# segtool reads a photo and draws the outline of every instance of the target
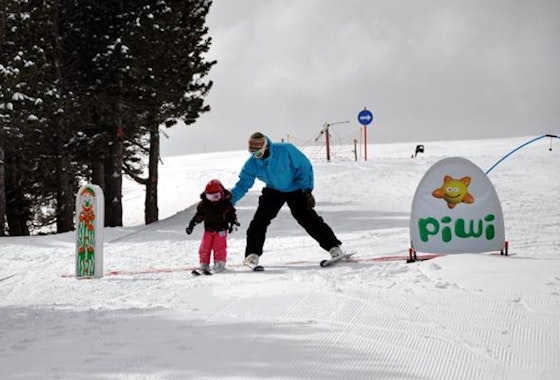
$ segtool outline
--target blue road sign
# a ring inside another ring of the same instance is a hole
[[[361,111],[360,111],[357,118],[358,118],[359,123],[365,126],[369,125],[373,120],[373,114],[369,110],[365,109]]]

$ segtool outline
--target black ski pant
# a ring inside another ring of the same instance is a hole
[[[296,220],[306,231],[309,235],[317,241],[322,248],[328,251],[333,247],[341,244],[332,230],[316,212],[314,209],[308,206],[307,197],[302,191],[286,192],[282,192],[268,188],[264,188],[260,197],[257,209],[247,231],[247,240],[245,256],[254,253],[258,255],[262,255],[267,229],[271,222],[277,215],[283,205],[287,203],[292,215]]]

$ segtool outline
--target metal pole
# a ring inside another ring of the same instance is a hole
[[[364,153],[365,161],[369,160],[368,159],[367,154],[367,126],[364,125]]]
[[[326,153],[327,161],[330,162],[330,148],[329,129],[329,124],[326,124],[325,130],[326,138]]]

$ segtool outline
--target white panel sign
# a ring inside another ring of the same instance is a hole
[[[504,249],[505,237],[503,215],[499,199],[493,185],[483,171],[469,160],[459,157],[444,158],[432,166],[423,177],[416,191],[412,205],[410,231],[412,248],[418,252],[441,253],[473,253],[494,251]]]
[[[83,185],[79,190],[76,199],[76,277],[80,279],[83,278],[99,278],[103,276],[103,240],[104,218],[104,196],[102,190],[98,185]]]

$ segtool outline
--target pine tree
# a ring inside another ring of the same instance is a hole
[[[142,129],[136,132],[148,134],[148,145],[144,145],[143,149],[148,151],[148,177],[144,179],[140,178],[131,167],[127,167],[127,173],[146,186],[145,219],[146,225],[158,219],[157,195],[160,136],[159,129],[163,123],[168,127],[174,125],[177,120],[181,120],[186,124],[194,123],[201,113],[209,111],[209,106],[205,105],[203,99],[212,86],[212,82],[204,80],[216,61],[206,61],[204,55],[208,52],[211,43],[205,21],[212,2],[204,0],[180,1],[168,0],[155,3],[147,1],[138,4],[136,11],[128,13],[127,41],[130,54],[135,57],[130,70],[130,79],[135,85],[133,97],[136,114],[140,116]]]
[[[106,213],[106,226],[122,225],[122,206],[121,202],[122,168],[135,180],[146,186],[145,221],[150,223],[158,219],[157,199],[159,144],[159,127],[164,123],[171,126],[178,118],[191,125],[200,114],[209,110],[202,100],[213,84],[204,79],[215,62],[206,62],[203,55],[208,51],[211,40],[206,35],[205,18],[211,5],[210,1],[197,0],[183,1],[173,0],[145,1],[115,1],[102,8],[91,2],[83,8],[82,27],[74,29],[81,32],[74,37],[87,41],[77,55],[82,58],[80,69],[82,83],[87,83],[90,111],[93,122],[92,128],[99,131],[104,138],[96,139],[97,150],[103,159],[103,165],[98,165],[98,170],[104,171],[104,184],[99,183],[104,190],[107,202]],[[148,155],[148,178],[139,177],[143,170],[143,158]]]
[[[38,167],[37,146],[37,140],[38,122],[41,116],[42,99],[36,95],[34,87],[37,82],[37,63],[44,58],[44,50],[37,42],[37,37],[32,26],[33,12],[31,5],[17,1],[7,1],[4,5],[5,34],[3,39],[1,52],[3,65],[0,98],[0,108],[3,112],[2,123],[4,141],[5,171],[6,216],[10,235],[28,235],[32,213],[31,209],[33,196],[39,196],[37,189],[41,187],[41,183],[34,183],[32,174]]]
[[[11,235],[29,234],[29,229],[38,229],[55,224],[59,233],[73,229],[73,194],[77,186],[77,169],[67,154],[73,133],[69,119],[69,99],[64,89],[64,78],[61,66],[61,53],[58,23],[61,9],[59,1],[14,1],[7,1],[3,10],[6,17],[5,39],[2,44],[2,57],[6,64],[0,94],[0,108],[4,108],[3,127],[5,131],[5,166],[6,174],[7,218]]]
[[[73,230],[73,214],[74,194],[77,187],[79,167],[72,154],[75,137],[71,94],[65,87],[66,77],[71,74],[64,66],[60,19],[64,9],[58,0],[44,1],[13,1],[5,2],[5,37],[2,43],[2,61],[6,63],[0,86],[0,106],[4,111],[2,122],[4,131],[6,184],[8,223],[11,235],[30,233],[27,229],[37,230],[55,224],[58,232]]]
[[[204,57],[211,43],[204,21],[212,1],[200,0],[181,1],[175,0],[141,1],[5,0],[0,11],[0,166],[0,236],[4,229],[2,220],[5,214],[10,235],[24,235],[55,222],[58,233],[73,229],[73,199],[80,180],[92,180],[104,189],[106,201],[106,226],[122,226],[122,170],[146,186],[146,224],[158,219],[157,198],[159,147],[159,129],[164,123],[168,128],[180,120],[187,124],[193,124],[200,114],[209,110],[203,99],[213,84],[205,79],[210,69],[217,62],[207,62]],[[141,178],[147,162],[148,177]]]

